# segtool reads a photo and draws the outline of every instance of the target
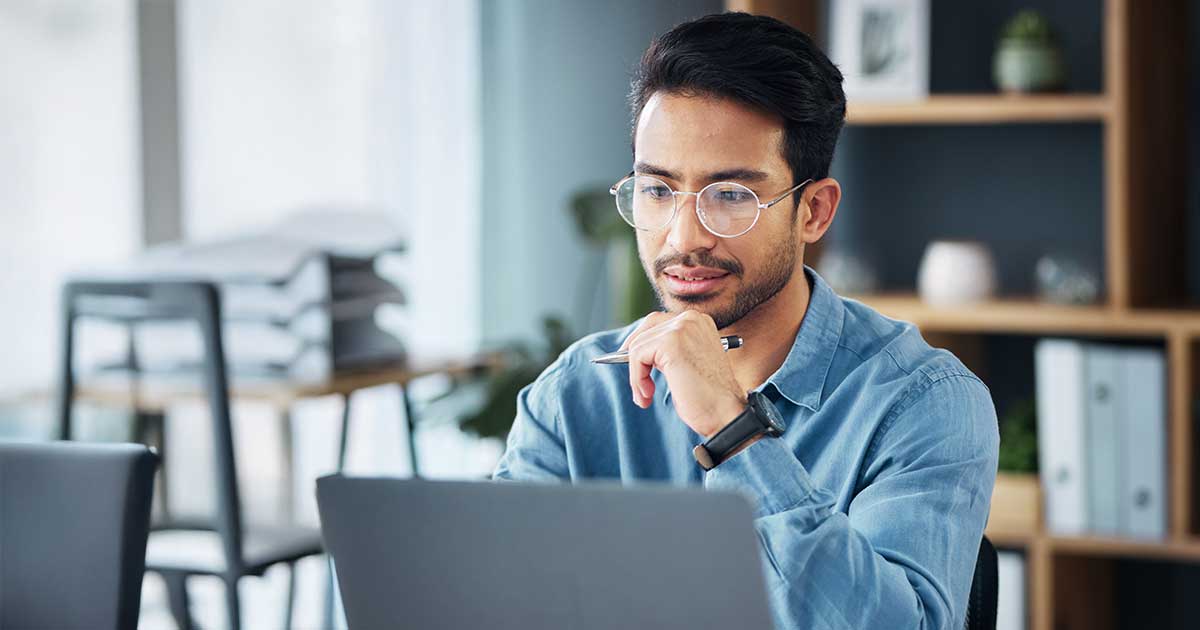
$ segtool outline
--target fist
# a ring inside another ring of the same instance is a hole
[[[621,346],[629,353],[629,381],[634,403],[643,408],[649,408],[656,390],[650,371],[657,369],[666,378],[677,415],[695,432],[706,438],[711,437],[743,411],[747,403],[746,395],[737,381],[713,320],[706,314],[690,310],[674,315],[660,312],[650,313]]]

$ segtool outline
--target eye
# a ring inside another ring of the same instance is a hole
[[[663,185],[647,184],[641,188],[640,194],[648,196],[652,198],[659,199],[670,197],[671,193],[670,189]]]
[[[715,196],[717,200],[723,203],[734,204],[750,203],[754,201],[754,195],[748,191],[735,189],[729,189],[725,190],[720,190],[716,192]]]

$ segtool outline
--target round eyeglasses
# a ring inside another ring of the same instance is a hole
[[[639,230],[654,231],[667,227],[675,217],[679,206],[678,196],[697,195],[696,212],[701,223],[710,233],[723,238],[731,238],[743,235],[754,227],[762,211],[774,205],[813,181],[809,178],[766,203],[761,203],[756,193],[747,187],[733,182],[715,182],[707,185],[698,192],[676,191],[656,177],[631,173],[610,188],[619,213],[628,224]]]

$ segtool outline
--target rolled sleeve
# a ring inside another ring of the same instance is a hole
[[[809,500],[817,490],[808,472],[783,441],[775,438],[763,438],[706,473],[703,483],[706,489],[738,491],[752,499],[756,506],[756,517],[763,517],[793,509]]]

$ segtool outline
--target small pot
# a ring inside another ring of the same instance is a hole
[[[1001,91],[1022,93],[1051,91],[1061,89],[1065,83],[1065,68],[1061,52],[1057,46],[1046,43],[1010,39],[1000,41],[993,59],[993,80]]]
[[[1033,534],[1041,530],[1042,518],[1042,494],[1038,476],[1033,474],[1022,474],[1001,472],[997,474],[992,497],[990,513],[988,521],[988,532],[993,535],[1007,534],[1021,536]]]
[[[926,249],[920,265],[918,280],[918,292],[922,300],[932,305],[941,306],[965,305],[986,300],[994,295],[996,287],[996,273],[992,255],[984,244],[972,241],[944,241],[931,242]]]

